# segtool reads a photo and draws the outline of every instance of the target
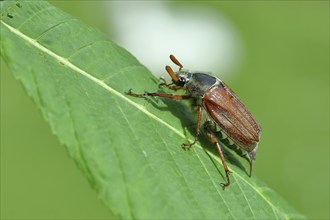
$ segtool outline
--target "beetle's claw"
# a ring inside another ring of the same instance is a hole
[[[186,149],[190,149],[193,144],[189,143],[185,143],[181,144],[181,147],[186,150]]]
[[[225,190],[226,186],[226,184],[222,183],[220,184],[223,190]]]
[[[226,183],[221,183],[220,185],[222,186],[223,190],[226,190],[224,189],[230,185],[230,183],[228,182]]]
[[[132,94],[132,90],[131,87],[128,91],[127,93],[126,91],[126,94],[131,95]]]

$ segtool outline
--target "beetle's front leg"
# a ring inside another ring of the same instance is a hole
[[[182,88],[181,86],[177,86],[173,83],[170,83],[168,84],[165,79],[166,78],[160,77],[160,80],[163,81],[163,82],[159,84],[159,87],[165,86],[166,87],[169,89],[176,91],[177,90],[182,89]]]
[[[180,95],[174,94],[158,93],[148,93],[148,92],[141,94],[133,93],[131,88],[127,93],[129,95],[136,97],[141,97],[150,96],[154,97],[156,96],[160,97],[173,99],[178,100],[186,99],[190,99],[192,97],[189,95]]]

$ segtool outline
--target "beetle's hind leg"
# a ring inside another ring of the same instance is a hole
[[[220,156],[221,161],[223,165],[226,175],[227,182],[226,183],[222,183],[223,189],[224,189],[230,185],[230,181],[229,174],[230,172],[226,163],[224,159],[223,153],[222,152],[221,147],[215,136],[213,135],[212,128],[212,123],[209,121],[204,124],[204,129],[211,142],[216,145],[218,152]]]

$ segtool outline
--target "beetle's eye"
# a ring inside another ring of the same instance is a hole
[[[179,75],[178,80],[176,83],[177,86],[179,86],[183,87],[186,83],[186,78],[181,76],[180,77]]]

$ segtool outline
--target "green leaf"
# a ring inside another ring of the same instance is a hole
[[[84,24],[46,2],[40,1],[1,1],[1,56],[8,65],[15,77],[21,81],[27,92],[33,99],[50,125],[53,132],[66,147],[70,155],[78,165],[97,192],[99,196],[114,214],[121,218],[216,218],[229,219],[264,218],[275,219],[304,218],[274,192],[254,177],[250,179],[239,161],[235,160],[229,151],[225,151],[231,172],[232,183],[226,190],[222,190],[220,183],[225,182],[223,168],[219,158],[210,143],[203,139],[190,150],[185,151],[179,147],[181,143],[191,140],[195,125],[195,116],[187,105],[176,101],[148,98],[144,99],[127,96],[125,92],[132,88],[136,91],[157,91],[158,80],[128,52],[111,41],[102,33]]]

